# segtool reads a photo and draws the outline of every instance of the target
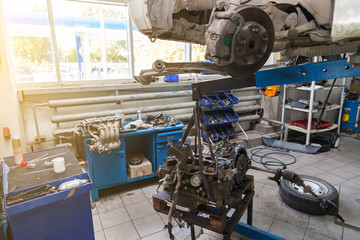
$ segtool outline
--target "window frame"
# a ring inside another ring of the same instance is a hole
[[[83,86],[104,86],[118,84],[134,84],[135,66],[134,48],[133,39],[133,23],[130,15],[130,11],[126,0],[66,0],[71,1],[83,3],[93,3],[97,4],[110,5],[123,6],[127,8],[126,15],[126,27],[127,25],[126,34],[127,34],[128,60],[129,78],[103,79],[90,80],[88,79],[80,80],[76,80],[62,81],[61,76],[60,60],[58,44],[58,39],[56,36],[55,22],[52,3],[53,0],[45,0],[46,2],[48,19],[49,23],[51,42],[53,53],[54,64],[56,76],[56,81],[38,82],[25,83],[23,82],[15,83],[18,89],[28,89],[51,88],[56,88],[61,87],[72,86],[76,85],[80,87]],[[185,61],[191,61],[191,43],[184,43],[184,57]],[[13,61],[12,57],[10,57],[9,61]],[[154,57],[154,61],[156,60]]]

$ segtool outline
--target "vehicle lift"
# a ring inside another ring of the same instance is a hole
[[[360,68],[356,68],[345,59],[338,60],[310,63],[300,65],[262,70],[255,73],[249,76],[241,78],[227,78],[216,80],[197,83],[192,84],[192,99],[197,102],[195,109],[200,107],[199,102],[202,98],[203,94],[215,91],[253,87],[265,88],[268,96],[276,96],[276,91],[280,91],[278,85],[301,83],[348,77],[360,76]],[[284,239],[267,232],[255,228],[250,225],[238,222],[236,226],[232,227],[232,230],[250,238],[271,240],[272,239],[279,240]],[[191,229],[192,236],[194,239],[194,229],[192,224]],[[334,222],[345,226],[348,224],[338,222]],[[248,207],[248,211],[252,211],[252,207]],[[247,223],[251,224],[252,219]],[[229,237],[229,234],[226,238],[224,234],[224,239]],[[251,212],[249,216],[253,216]]]

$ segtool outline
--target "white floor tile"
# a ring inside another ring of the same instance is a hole
[[[108,228],[104,230],[105,236],[106,236],[106,240],[135,240],[140,238],[132,222],[129,222],[125,223]]]
[[[153,207],[148,200],[147,200],[133,204],[125,206],[129,214],[131,219],[133,220],[146,216],[156,213],[156,212]]]
[[[161,231],[164,227],[164,223],[163,221],[157,213],[151,215],[137,219],[133,221],[136,228],[141,238],[142,237]]]
[[[274,222],[270,228],[269,232],[277,236],[282,237],[288,240],[302,240],[305,234],[306,229],[296,226],[280,221],[274,221]]]
[[[124,206],[120,208],[117,208],[107,212],[99,213],[102,224],[104,229],[123,223],[131,221],[131,220]]]
[[[94,215],[92,216],[93,220],[94,232],[95,232],[99,231],[103,229],[102,226],[100,219],[99,214]]]
[[[104,231],[100,230],[102,231],[95,232],[94,236],[95,234],[95,240],[106,240],[105,236]]]
[[[118,193],[112,193],[111,195],[103,196],[100,199],[96,204],[97,211],[100,213],[115,209],[116,208],[123,207],[124,205]]]
[[[123,193],[120,195],[121,199],[125,206],[126,205],[133,204],[139,202],[147,200],[147,198],[146,196],[141,189],[135,189],[137,190],[128,191],[130,192]]]

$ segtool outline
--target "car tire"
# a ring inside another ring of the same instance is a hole
[[[318,200],[313,196],[307,193],[303,193],[302,188],[294,184],[287,180],[282,179],[280,183],[279,190],[280,195],[283,201],[289,206],[300,211],[311,214],[316,215],[326,215],[326,212],[321,208]],[[320,198],[329,200],[333,202],[338,205],[339,194],[335,187],[329,183],[321,179],[312,176],[304,175],[298,175],[303,179],[306,184],[311,186],[313,190]]]

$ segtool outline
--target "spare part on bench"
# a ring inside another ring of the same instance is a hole
[[[91,142],[87,144],[89,144],[89,148],[91,152],[96,153],[108,152],[113,150],[119,148],[121,143],[120,140],[120,133],[122,130],[122,124],[123,116],[117,115],[114,116],[95,118],[86,119],[79,124],[75,126],[75,134],[80,135],[79,128],[80,128],[86,136],[86,138],[91,138]]]

